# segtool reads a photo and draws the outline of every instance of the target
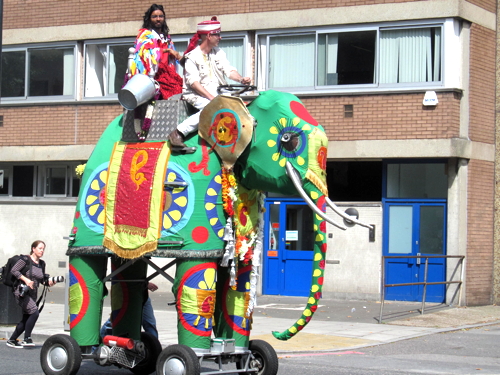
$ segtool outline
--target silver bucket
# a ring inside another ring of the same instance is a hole
[[[156,90],[155,83],[153,79],[146,75],[142,74],[138,74],[133,76],[121,90],[118,94],[118,99],[120,103],[124,108],[128,110],[132,110],[154,97]]]

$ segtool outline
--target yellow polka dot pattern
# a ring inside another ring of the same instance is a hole
[[[312,284],[307,304],[300,318],[295,323],[295,324],[285,331],[280,333],[276,331],[273,332],[274,337],[281,340],[288,340],[296,334],[306,326],[314,314],[317,308],[318,302],[321,297],[321,292],[323,283],[324,267],[324,261],[326,253],[326,234],[320,231],[322,220],[318,215],[314,215],[314,227],[316,234],[314,247]],[[313,191],[309,194],[314,200],[317,206],[322,196],[318,191]],[[323,210],[323,206],[319,208]]]

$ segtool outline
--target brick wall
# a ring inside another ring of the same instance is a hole
[[[495,125],[495,50],[496,46],[495,37],[495,32],[473,23],[471,28],[470,67],[470,91],[469,95],[470,105],[470,139],[474,141],[489,143],[494,143]]]
[[[496,12],[496,0],[465,0],[468,2],[478,6],[487,10],[488,11],[492,12]]]
[[[406,139],[436,139],[457,137],[459,129],[459,109],[460,101],[454,93],[438,93],[439,104],[435,107],[422,107],[423,93],[351,96],[338,96],[301,99],[311,114],[324,126],[330,141],[355,140]],[[113,119],[122,112],[119,104],[109,104],[89,105],[34,106],[28,107],[0,107],[0,115],[4,116],[4,125],[0,129],[0,146],[51,145],[91,144],[98,140],[102,132]],[[354,106],[354,118],[344,118],[344,108],[346,104]]]
[[[110,2],[95,0],[71,0],[67,1],[53,0],[47,0],[34,2],[23,0],[5,0],[3,5],[4,9],[3,28],[8,29],[70,25],[94,23],[117,22],[136,20],[141,23],[143,14],[151,3],[135,0]],[[208,18],[213,15],[236,14],[254,12],[279,11],[331,7],[337,7],[391,3],[402,3],[419,0],[311,0],[305,1],[291,0],[228,0],[208,2],[197,0],[186,0],[181,3],[175,0],[166,0],[158,2],[164,6],[168,18],[191,17],[204,15]]]
[[[466,299],[468,305],[483,305],[492,303],[493,257],[493,213],[494,173],[494,164],[490,162],[475,160],[470,160],[469,165],[468,190],[468,215],[467,219],[468,227],[466,261],[467,265],[466,282]]]
[[[439,104],[435,107],[424,107],[422,104],[424,93],[371,95],[323,97],[319,98],[301,98],[304,104],[313,117],[323,125],[330,141],[362,140],[399,139],[436,139],[458,137],[460,122],[460,100],[458,94],[451,92],[437,93]],[[344,118],[344,105],[353,105],[354,114],[352,118]]]
[[[121,105],[115,104],[101,104],[99,105],[75,105],[16,107],[0,107],[0,115],[4,117],[3,127],[0,127],[0,146],[23,146],[36,145],[40,146],[55,145],[95,144],[106,127],[115,117],[122,113]]]

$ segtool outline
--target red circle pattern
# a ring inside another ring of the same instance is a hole
[[[202,226],[199,226],[194,228],[191,234],[193,241],[194,241],[199,244],[204,243],[208,240],[209,234],[208,229]]]

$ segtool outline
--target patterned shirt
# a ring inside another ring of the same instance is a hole
[[[37,289],[43,280],[43,272],[41,264],[41,261],[38,265],[34,262],[32,262],[31,273],[29,268],[24,276],[34,281],[34,289]],[[21,257],[14,265],[11,271],[14,276],[18,279],[23,275],[21,272],[25,267],[28,263]]]
[[[31,273],[29,267],[25,274],[20,273],[25,267],[27,263],[23,258],[20,258],[14,265],[11,270],[12,274],[18,279],[23,275],[34,282],[34,289],[30,289],[28,293],[24,297],[20,297],[19,287],[17,285],[14,289],[13,292],[17,302],[21,307],[24,313],[28,314],[32,314],[38,310],[36,303],[38,287],[42,283],[44,275],[41,263],[43,262],[40,259],[39,264],[32,262]]]

